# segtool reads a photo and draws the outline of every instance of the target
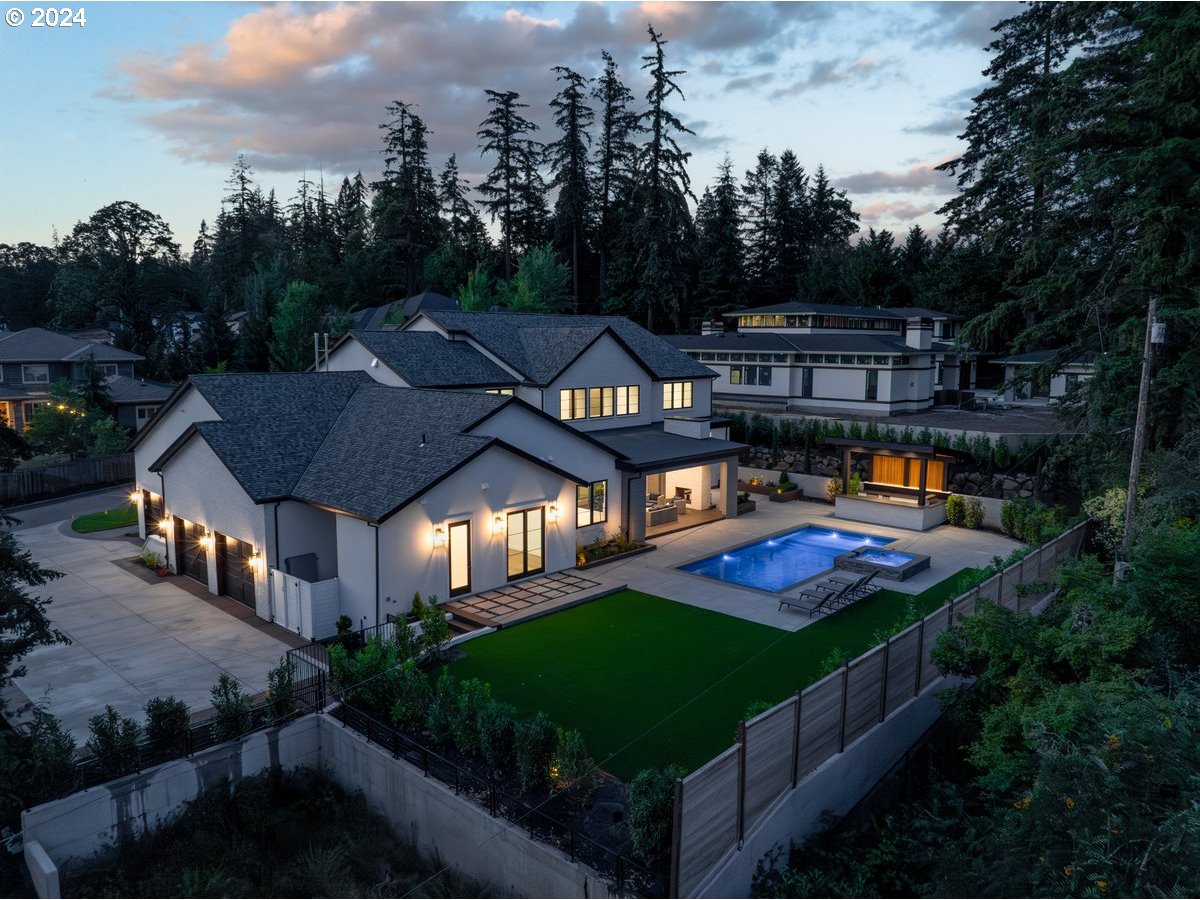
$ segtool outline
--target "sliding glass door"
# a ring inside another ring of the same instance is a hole
[[[544,546],[544,506],[535,508],[507,513],[507,578],[511,580],[545,571]]]

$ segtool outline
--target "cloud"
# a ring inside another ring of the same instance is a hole
[[[591,77],[600,71],[600,49],[611,51],[639,104],[646,88],[640,57],[648,51],[647,22],[666,36],[670,63],[675,68],[729,65],[745,74],[746,60],[789,46],[803,24],[832,14],[825,4],[797,12],[790,5],[668,2],[613,5],[585,2],[571,7],[539,4],[378,3],[280,4],[254,8],[235,19],[217,40],[185,44],[165,53],[139,52],[120,58],[114,80],[100,93],[125,104],[182,159],[227,164],[241,151],[261,171],[294,171],[301,168],[372,174],[380,171],[378,125],[388,104],[397,99],[416,104],[430,131],[431,156],[436,160],[456,151],[461,165],[478,164],[476,128],[487,112],[484,88],[516,90],[529,105],[526,115],[545,130],[551,124],[547,103],[556,90],[551,66],[568,65]],[[725,136],[704,134],[688,141],[694,147],[728,142]]]
[[[713,124],[707,120],[701,119],[685,123],[694,133],[690,135],[681,135],[679,141],[680,145],[684,150],[692,151],[722,147],[726,147],[733,141],[729,135],[712,132]]]
[[[973,2],[940,2],[928,4],[935,16],[933,27],[925,30],[921,46],[946,46],[956,44],[977,48],[985,48],[996,36],[991,29],[1002,20],[1019,14],[1022,9],[1020,2],[996,2],[992,0],[973,0]]]
[[[843,58],[820,60],[813,63],[807,75],[787,86],[771,91],[770,98],[775,99],[798,94],[836,84],[854,81],[863,81],[893,63],[890,59],[875,60],[864,55],[851,63]]]
[[[753,75],[747,75],[734,78],[727,82],[724,87],[724,91],[748,90],[770,82],[776,77],[773,72],[763,72]]]
[[[837,187],[853,192],[864,194],[896,192],[949,192],[953,190],[954,183],[952,177],[935,169],[935,163],[919,163],[904,171],[897,172],[880,170],[855,174],[838,179],[835,183]]]
[[[860,237],[864,235],[866,228],[889,228],[897,231],[905,230],[919,218],[934,211],[938,205],[931,203],[917,203],[907,200],[874,203],[858,209],[861,224]]]
[[[949,114],[941,118],[919,125],[904,126],[903,131],[910,133],[936,135],[950,135],[955,136],[961,133],[966,127],[965,114]]]

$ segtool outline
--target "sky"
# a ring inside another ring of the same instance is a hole
[[[417,104],[431,132],[429,143],[435,171],[454,152],[464,176],[477,185],[491,164],[478,153],[476,131],[486,112],[484,89],[517,90],[545,139],[552,139],[547,103],[555,91],[553,65],[567,65],[590,77],[600,72],[602,48],[613,55],[642,108],[647,82],[640,68],[650,23],[669,41],[665,51],[686,99],[673,99],[674,110],[696,134],[684,142],[697,197],[728,153],[740,178],[764,147],[777,154],[790,147],[809,172],[822,163],[834,184],[847,191],[865,227],[903,232],[916,222],[929,231],[941,226],[936,211],[954,192],[953,180],[932,167],[960,153],[963,119],[982,85],[991,26],[1016,11],[1016,3],[729,3],[717,2],[575,3],[88,3],[83,25],[33,28],[33,3],[7,1],[25,20],[0,26],[0,243],[48,243],[109,202],[130,200],[164,217],[187,253],[202,219],[215,220],[230,166],[244,152],[261,184],[286,202],[303,174],[335,191],[342,178],[359,170],[371,181],[381,172],[379,124],[393,99]]]

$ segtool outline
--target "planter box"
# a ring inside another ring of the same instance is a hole
[[[578,570],[584,570],[616,561],[656,550],[657,546],[652,544],[648,544],[637,548],[588,562],[580,564],[575,567]]]
[[[748,483],[739,481],[738,484],[738,491],[765,496],[774,494],[775,488],[764,484],[760,485],[752,485]]]
[[[737,508],[737,515],[740,517],[755,511],[757,506],[756,501],[750,500],[739,501]]]
[[[785,502],[797,500],[803,497],[803,491],[799,488],[782,492],[772,491],[769,495],[769,502]]]

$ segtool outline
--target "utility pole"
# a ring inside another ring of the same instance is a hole
[[[1137,502],[1137,492],[1141,461],[1145,442],[1148,401],[1154,344],[1163,342],[1163,331],[1155,325],[1157,299],[1152,295],[1149,301],[1136,420],[1134,429],[1130,471],[1124,517],[1124,531],[1114,568],[1114,584],[1123,580],[1128,564],[1128,558],[1134,536]]]

